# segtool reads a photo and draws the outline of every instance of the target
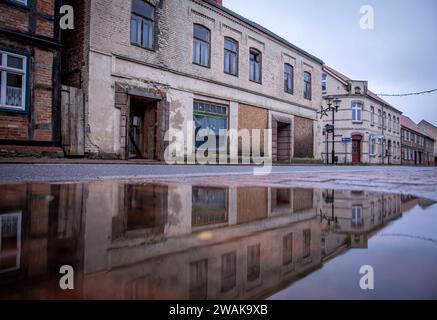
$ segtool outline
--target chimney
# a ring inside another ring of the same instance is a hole
[[[223,0],[213,0],[214,2],[221,6],[223,6]]]

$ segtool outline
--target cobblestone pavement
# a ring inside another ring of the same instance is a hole
[[[160,165],[88,164],[0,164],[0,183],[33,182],[47,181],[58,182],[104,180],[134,180],[182,182],[193,184],[226,185],[277,186],[352,189],[407,193],[437,200],[437,168],[433,167],[369,166],[330,166],[310,165],[274,166],[272,174],[265,176],[253,176],[253,166],[240,166]]]

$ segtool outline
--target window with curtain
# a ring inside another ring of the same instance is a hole
[[[284,63],[284,90],[286,93],[293,94],[293,66],[290,66],[292,65],[286,63],[285,65]]]
[[[371,108],[371,125],[374,125],[375,111],[373,105]]]
[[[238,74],[238,42],[234,40],[231,38],[225,37],[224,42],[224,72],[231,75],[237,76]]]
[[[363,107],[362,103],[358,102],[354,102],[352,105],[352,121],[357,122],[361,122],[362,120],[362,115]]]
[[[132,0],[131,28],[131,43],[142,47],[148,49],[154,49],[154,31],[155,9],[152,5],[142,0]]]
[[[26,99],[28,77],[27,70],[27,57],[22,55],[4,51],[0,51],[0,107],[8,110],[25,111],[27,102]]]
[[[312,98],[311,78],[311,74],[308,72],[304,72],[304,98],[308,100],[311,100]]]
[[[203,26],[198,24],[194,24],[193,31],[193,63],[199,65],[206,67],[210,67],[210,30]]]
[[[257,50],[252,48],[250,49],[249,60],[249,80],[254,82],[261,83],[261,68],[262,58],[261,53]]]

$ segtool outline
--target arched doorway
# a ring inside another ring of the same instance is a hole
[[[361,148],[362,136],[360,135],[352,135],[352,163],[361,163]]]

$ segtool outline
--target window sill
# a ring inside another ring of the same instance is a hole
[[[257,84],[262,85],[262,82],[254,81],[256,80],[250,80],[249,78],[249,81]]]
[[[362,120],[354,121],[353,119],[352,122],[354,124],[361,124],[364,122]]]
[[[28,1],[27,5],[17,2],[16,2],[12,0],[5,0],[4,2],[7,4],[18,7],[19,8],[27,10],[30,10],[30,1],[32,0],[28,0]]]
[[[156,52],[155,48],[152,48],[144,47],[138,44],[134,43],[131,42],[131,45],[136,47],[142,49],[152,52]]]
[[[224,72],[225,75],[233,76],[234,77],[239,78],[239,75],[237,74],[235,74]]]
[[[206,65],[199,64],[194,62],[191,64],[198,66],[208,69],[211,69],[210,65],[206,66]]]
[[[14,113],[25,114],[29,112],[25,109],[19,109],[5,106],[1,105],[0,106],[0,112]]]

